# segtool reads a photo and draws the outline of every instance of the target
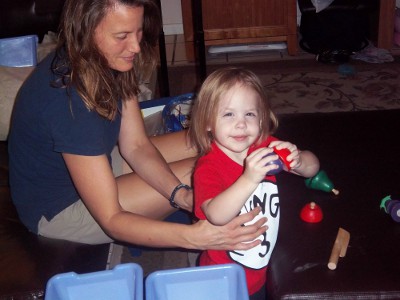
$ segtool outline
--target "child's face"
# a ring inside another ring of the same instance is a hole
[[[219,103],[215,126],[212,130],[216,143],[222,151],[232,159],[238,162],[242,163],[247,154],[248,148],[260,137],[260,96],[251,88],[238,84],[222,95]]]

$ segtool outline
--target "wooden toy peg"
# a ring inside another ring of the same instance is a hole
[[[342,228],[339,228],[337,236],[334,243],[328,263],[328,267],[331,271],[336,269],[339,257],[345,257],[347,250],[350,238],[350,233]]]

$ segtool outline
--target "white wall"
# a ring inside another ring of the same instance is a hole
[[[163,27],[165,35],[183,34],[182,14],[181,7],[181,0],[161,0],[162,11],[163,23],[164,25]]]

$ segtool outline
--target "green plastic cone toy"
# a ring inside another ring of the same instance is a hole
[[[336,195],[338,195],[339,191],[335,189],[333,184],[332,182],[327,175],[325,171],[321,170],[313,177],[309,178],[308,177],[305,181],[306,186],[309,188],[323,191],[328,192],[332,192]]]

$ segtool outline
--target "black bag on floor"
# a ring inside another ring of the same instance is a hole
[[[369,43],[367,38],[369,34],[368,30],[369,26],[368,15],[364,10],[357,9],[351,6],[347,8],[342,6],[338,8],[327,8],[317,13],[313,10],[308,9],[303,11],[301,16],[300,29],[301,38],[300,41],[300,47],[305,51],[317,55],[317,60],[324,62],[341,63],[349,60],[350,55],[361,50],[366,47]]]

